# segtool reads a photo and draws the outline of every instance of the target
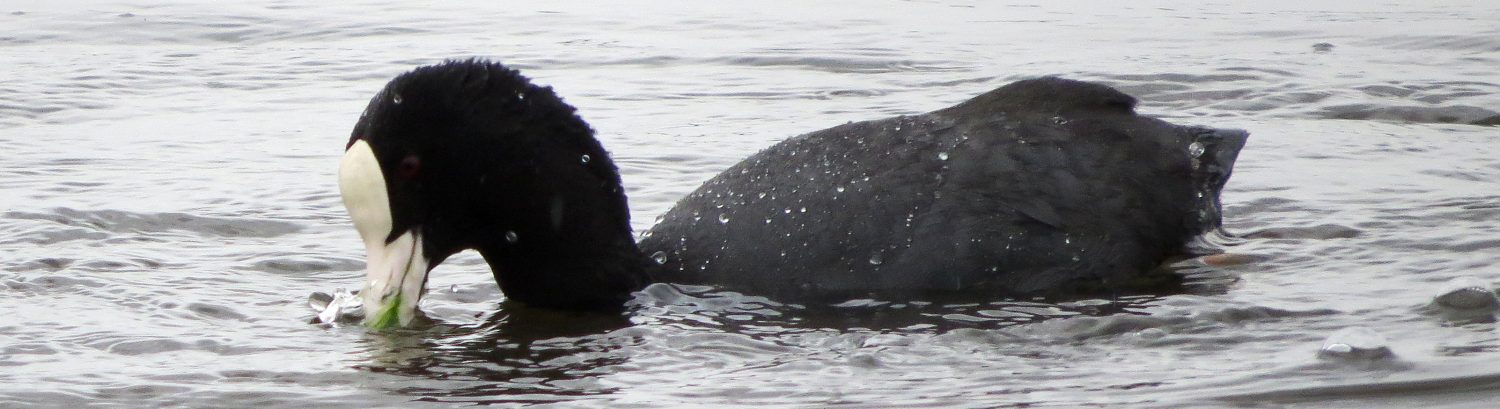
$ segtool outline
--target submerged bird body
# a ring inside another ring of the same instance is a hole
[[[709,284],[769,296],[901,295],[945,290],[999,295],[1067,292],[1092,285],[1111,286],[1156,266],[1194,235],[1219,227],[1218,194],[1246,137],[1243,132],[1181,127],[1133,114],[1134,99],[1105,86],[1052,78],[1016,82],[953,107],[922,115],[848,124],[791,138],[730,168],[675,205],[637,246],[631,234],[626,200],[615,165],[586,124],[551,91],[498,64],[472,59],[419,68],[392,80],[373,100],[356,125],[339,169],[341,196],[367,249],[366,322],[375,328],[411,322],[429,270],[459,250],[478,249],[507,297],[534,306],[574,309],[618,309],[634,291],[653,281]]]
[[[1178,126],[1133,113],[1134,99],[1105,86],[1052,77],[1016,82],[960,104],[927,114],[847,124],[788,139],[731,167],[679,202],[640,243],[665,263],[657,278],[669,282],[713,284],[773,296],[893,296],[954,291],[994,295],[1052,294],[1117,289],[1160,264],[1194,236],[1219,227],[1219,192],[1245,139],[1245,133]]]

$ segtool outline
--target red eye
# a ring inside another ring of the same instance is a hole
[[[407,155],[400,163],[398,167],[398,172],[401,177],[408,179],[416,176],[419,171],[421,166],[420,159],[414,155]]]

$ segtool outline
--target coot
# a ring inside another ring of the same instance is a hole
[[[1247,136],[1241,131],[1178,126],[1134,114],[1135,99],[1103,85],[1053,78],[1018,81],[957,105],[926,114],[847,124],[791,138],[732,166],[675,205],[638,245],[632,238],[627,203],[616,167],[584,121],[548,87],[538,87],[514,70],[485,60],[464,60],[418,68],[395,78],[372,100],[354,128],[339,169],[341,197],[368,251],[367,280],[363,293],[367,324],[376,328],[411,322],[429,270],[457,251],[475,249],[484,257],[506,297],[533,306],[583,310],[620,309],[631,293],[652,282],[701,283],[770,296],[838,297],[851,294],[900,295],[957,291],[985,295],[1053,294],[1121,286],[1179,252],[1190,238],[1220,226],[1219,193]]]

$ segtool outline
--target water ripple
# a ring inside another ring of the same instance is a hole
[[[191,215],[180,213],[158,213],[152,214],[107,210],[79,210],[59,208],[47,213],[9,212],[0,215],[8,219],[47,221],[70,227],[78,227],[113,233],[161,233],[179,231],[212,236],[269,238],[295,233],[301,230],[301,226],[293,223],[272,220],[240,218],[223,218]]]

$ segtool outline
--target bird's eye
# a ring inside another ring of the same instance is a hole
[[[414,177],[419,173],[421,166],[420,158],[415,155],[408,155],[399,163],[398,170],[399,174],[402,178],[409,179]]]

